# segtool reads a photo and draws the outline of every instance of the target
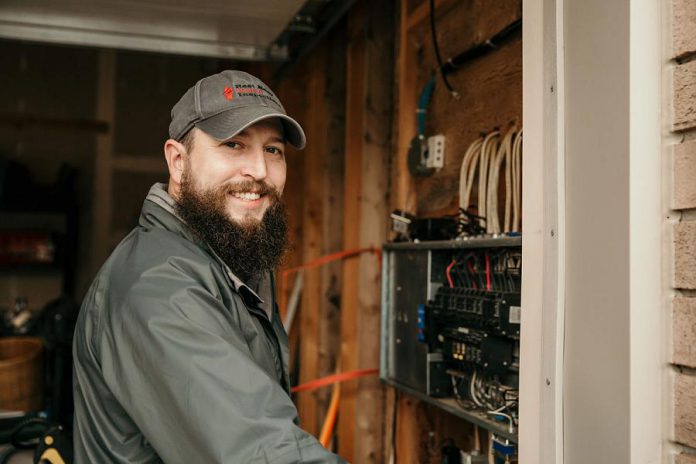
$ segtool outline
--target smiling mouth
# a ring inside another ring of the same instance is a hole
[[[258,200],[267,194],[256,192],[232,192],[231,195],[236,198],[241,200],[246,201],[252,202]]]

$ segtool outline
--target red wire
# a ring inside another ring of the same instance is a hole
[[[374,368],[372,369],[366,369],[350,371],[338,374],[331,375],[310,381],[300,385],[291,388],[291,391],[294,393],[316,389],[339,382],[341,382],[355,378],[377,374],[379,369]]]
[[[476,272],[471,262],[469,261],[467,261],[468,268],[471,274],[472,274],[472,278],[475,278],[476,276]],[[478,286],[475,280],[472,280],[473,285],[474,289],[478,289]]]
[[[451,275],[451,271],[454,266],[456,263],[456,259],[453,259],[451,263],[447,266],[446,271],[446,275],[450,288],[454,288],[453,281]]]
[[[491,291],[491,285],[490,264],[490,258],[488,254],[488,253],[485,254],[486,268],[486,277],[487,291]]]

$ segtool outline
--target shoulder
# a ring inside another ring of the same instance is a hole
[[[159,312],[170,313],[176,310],[177,304],[193,300],[208,306],[217,305],[223,298],[227,299],[231,290],[221,266],[214,257],[199,245],[173,232],[161,229],[137,228],[119,244],[98,274],[83,305],[83,310],[97,312],[100,319],[106,318],[105,323],[111,325],[127,320],[131,321],[150,317]]]

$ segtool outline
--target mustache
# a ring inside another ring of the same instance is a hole
[[[261,195],[266,195],[270,194],[277,197],[280,197],[280,192],[272,186],[261,181],[247,180],[237,182],[223,186],[224,192],[230,194],[244,192],[250,192],[257,193]]]

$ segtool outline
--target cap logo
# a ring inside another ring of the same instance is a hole
[[[270,91],[261,85],[257,84],[235,84],[234,86],[237,97],[254,96],[263,98],[272,101],[276,105],[281,106],[280,104],[273,95]]]
[[[223,93],[225,98],[229,101],[231,101],[234,97],[234,92],[232,88],[230,87],[225,86],[224,89]]]

